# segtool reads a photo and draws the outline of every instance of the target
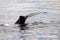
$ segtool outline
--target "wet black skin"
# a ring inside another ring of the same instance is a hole
[[[19,16],[19,19],[14,23],[17,24],[25,24],[25,22],[28,17],[29,16]]]
[[[19,26],[21,30],[25,30],[27,24],[25,24],[25,22],[28,17],[29,16],[19,16],[19,18],[15,23],[15,24],[19,24]]]

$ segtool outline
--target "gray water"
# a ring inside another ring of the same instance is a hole
[[[60,1],[58,0],[0,0],[0,40],[60,40]],[[26,20],[26,23],[28,23],[27,27],[29,27],[28,29],[21,31],[23,30],[19,30],[21,29],[16,25],[14,23],[18,18],[20,15],[25,15],[23,16],[30,14],[31,13],[39,13],[41,14],[37,15],[31,17]],[[44,13],[45,12],[47,13]]]

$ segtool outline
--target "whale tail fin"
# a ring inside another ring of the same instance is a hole
[[[27,15],[27,17],[31,17],[37,15],[41,13],[48,13],[46,12],[34,12],[36,13],[31,13]]]
[[[46,12],[42,12],[36,13],[38,12],[34,13],[31,13],[25,16],[19,16],[19,19],[14,23],[17,24],[25,24],[26,19],[29,17],[31,17],[37,15],[41,13],[45,13]]]
[[[31,17],[32,17],[32,16],[40,14],[41,13],[31,13],[26,16]]]

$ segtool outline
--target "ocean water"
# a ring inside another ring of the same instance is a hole
[[[60,1],[58,0],[0,0],[0,40],[60,40]],[[31,13],[41,13],[37,15],[31,17],[26,20],[26,24],[27,23],[29,24],[25,27],[30,27],[27,29],[22,31],[22,30],[19,29],[21,28],[17,27],[19,26],[14,24],[19,17],[20,16],[22,15],[25,16]]]

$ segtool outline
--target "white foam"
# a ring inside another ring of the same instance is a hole
[[[10,26],[10,24],[2,24],[5,26]]]

